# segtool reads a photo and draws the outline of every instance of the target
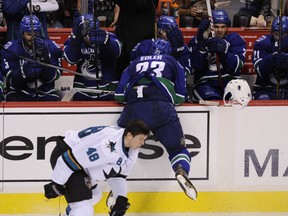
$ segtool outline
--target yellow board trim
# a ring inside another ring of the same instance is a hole
[[[135,213],[142,213],[146,212],[153,213],[177,212],[182,213],[192,212],[196,213],[211,212],[288,212],[288,191],[281,192],[279,191],[271,191],[267,192],[200,192],[197,201],[191,200],[181,192],[132,192],[128,194],[131,205],[128,212]],[[0,214],[56,214],[65,210],[67,204],[63,197],[49,200],[45,198],[43,194],[39,193],[29,194],[6,194],[2,193],[0,196]],[[104,203],[107,195],[106,191],[103,195],[102,199],[95,207],[95,212],[100,213],[106,213],[109,211]]]

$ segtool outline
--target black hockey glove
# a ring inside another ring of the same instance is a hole
[[[98,45],[104,45],[102,44],[106,45],[108,42],[110,38],[109,36],[110,36],[108,31],[98,28],[96,29],[94,29],[90,31],[89,36],[90,43],[93,45],[93,44]]]
[[[51,183],[44,185],[45,197],[49,199],[53,198],[57,198],[57,197],[65,194],[66,192],[65,186],[64,185],[60,185],[54,182],[51,182]]]
[[[44,38],[40,37],[36,37],[35,40],[35,51],[36,59],[46,63],[50,63],[50,54],[48,49],[48,45]]]
[[[273,54],[273,58],[276,70],[281,71],[287,71],[288,69],[288,53],[280,52],[282,53],[277,53]]]
[[[29,80],[33,80],[39,78],[39,77],[42,72],[42,66],[39,64],[35,62],[28,62],[28,61],[23,64],[22,77],[27,79]]]
[[[75,24],[73,28],[73,33],[75,37],[82,40],[84,37],[88,35],[91,29],[90,26],[90,21],[87,19],[81,19],[81,15],[80,17],[76,19]]]
[[[126,212],[130,206],[130,203],[128,202],[128,198],[123,196],[118,196],[115,203],[111,208],[111,210],[109,214],[111,216],[121,216],[125,215]]]
[[[207,48],[208,51],[210,52],[214,52],[220,54],[226,54],[228,51],[228,49],[230,45],[230,43],[228,43],[225,39],[217,38],[211,38],[207,40],[205,44],[206,44]]]
[[[181,31],[178,27],[171,27],[166,31],[167,37],[170,43],[171,43],[172,53],[172,54],[176,55],[180,55],[184,49],[184,40],[183,35]]]

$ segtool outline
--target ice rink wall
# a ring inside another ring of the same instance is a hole
[[[222,212],[226,213],[261,212],[265,213],[288,212],[288,152],[287,143],[288,102],[278,101],[256,102],[252,101],[249,106],[242,110],[238,110],[232,107],[204,106],[192,104],[186,104],[176,107],[184,129],[187,147],[192,154],[191,170],[190,177],[199,191],[199,196],[196,202],[187,198],[178,185],[169,164],[166,153],[161,144],[155,141],[155,137],[150,136],[144,146],[140,150],[139,159],[128,179],[130,207],[129,212],[141,213],[146,212],[154,213],[175,212],[191,212],[201,213]],[[43,196],[43,185],[49,182],[51,174],[49,159],[50,154],[55,144],[55,136],[64,134],[67,129],[77,130],[92,126],[107,125],[114,125],[123,107],[116,102],[62,102],[14,103],[1,103],[0,134],[1,138],[0,153],[0,214],[48,214],[57,215],[65,209],[66,203],[63,198],[48,200]],[[95,207],[95,212],[104,213],[108,211],[105,205],[105,199],[109,188],[104,182],[99,185],[104,191],[102,199]]]

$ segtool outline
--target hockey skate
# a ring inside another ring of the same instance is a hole
[[[176,179],[181,187],[185,193],[189,198],[194,200],[194,202],[197,198],[197,191],[196,189],[189,179],[189,178],[186,172],[183,168],[178,168],[175,173]]]

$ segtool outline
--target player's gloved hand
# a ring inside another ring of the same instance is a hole
[[[35,51],[36,59],[37,59],[44,62],[49,63],[50,61],[50,54],[48,49],[48,45],[45,39],[41,37],[35,37],[34,44],[35,42]]]
[[[75,20],[75,24],[73,28],[73,31],[72,31],[75,37],[79,39],[83,39],[85,36],[89,34],[90,28],[90,21],[88,19],[84,19],[82,18],[84,17],[80,16]]]
[[[59,196],[64,195],[66,192],[65,186],[64,185],[60,185],[52,181],[51,183],[44,185],[44,187],[45,197],[49,199],[58,197]]]
[[[184,40],[183,35],[181,31],[178,27],[172,27],[167,30],[166,31],[167,37],[170,43],[171,43],[172,53],[177,55],[181,54],[184,49]]]
[[[121,216],[125,215],[126,212],[130,206],[130,203],[128,202],[128,198],[123,196],[118,196],[115,203],[111,208],[111,211],[109,213],[110,216]]]
[[[209,20],[202,20],[199,25],[198,27],[197,34],[197,41],[200,42],[198,41],[202,41],[207,38],[205,36],[204,38],[204,33],[209,30],[210,26],[210,24]]]
[[[213,52],[221,54],[226,54],[228,51],[229,45],[230,47],[230,43],[228,43],[225,39],[217,38],[209,38],[206,42],[207,49],[209,52]]]
[[[27,79],[30,80],[37,79],[40,75],[42,72],[42,66],[39,64],[35,62],[28,62],[28,61],[23,64],[22,77]]]
[[[95,28],[97,29],[92,29],[89,34],[89,39],[91,44],[102,45],[104,44],[105,45],[107,44],[110,38],[109,32],[100,28]]]
[[[273,54],[273,58],[276,70],[281,71],[288,71],[288,53],[280,52],[282,53],[275,53]]]
[[[197,39],[197,46],[200,51],[207,51],[206,49],[205,40],[206,42],[206,37],[204,37],[204,32],[206,35],[205,31],[206,33],[210,27],[210,22],[207,20],[202,20],[199,25],[198,28],[196,37]],[[208,38],[208,35],[207,36]]]

